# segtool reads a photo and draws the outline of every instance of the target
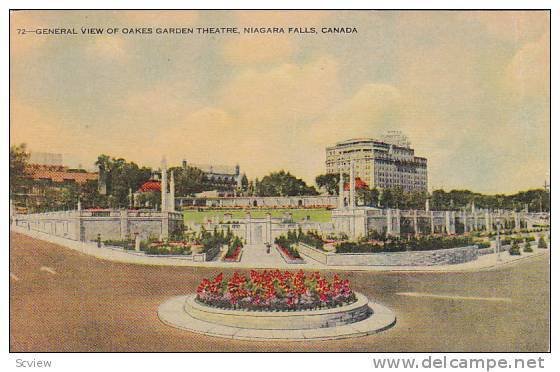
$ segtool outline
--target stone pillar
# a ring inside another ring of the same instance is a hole
[[[135,251],[139,252],[140,250],[140,244],[141,240],[139,234],[137,233],[135,233]]]
[[[170,179],[169,188],[170,186],[169,194],[168,207],[167,211],[174,212],[175,210],[175,189],[174,172],[172,171],[170,175]]]
[[[476,210],[474,213],[473,211],[474,224],[475,230],[478,230],[478,218]]]
[[[431,234],[434,234],[435,232],[434,216],[434,212],[432,211],[430,211],[430,218],[431,230]]]
[[[271,225],[272,225],[271,217],[271,213],[266,213],[266,224],[265,241],[268,243],[272,244],[272,229]]]
[[[415,236],[419,235],[418,234],[418,219],[417,210],[414,210],[413,213],[413,227]]]
[[[467,212],[465,211],[463,211],[463,217],[464,231],[465,233],[469,231],[469,227],[467,217]]]
[[[489,231],[493,231],[491,216],[488,210],[486,210],[485,213],[485,217],[486,231],[491,232]]]
[[[350,173],[349,194],[349,207],[350,209],[354,209],[356,205],[355,198],[355,178],[354,161],[351,161],[350,166]]]
[[[391,236],[393,233],[393,228],[392,213],[392,209],[388,208],[387,210],[386,208],[386,218],[387,230],[386,234],[387,236]]]
[[[120,235],[121,239],[125,239],[129,233],[128,228],[128,214],[126,210],[120,210]]]
[[[250,212],[247,212],[246,215],[246,238],[247,244],[252,244],[252,226],[251,217],[252,219]]]
[[[161,169],[162,174],[161,181],[161,211],[163,212],[167,212],[168,203],[167,202],[167,166],[165,156],[162,160],[161,164],[162,170]]]
[[[77,211],[81,211],[82,209],[81,205],[81,201],[79,200],[78,199],[77,207]]]
[[[518,212],[514,212],[515,228],[516,231],[519,231],[521,229],[520,218],[520,213]]]
[[[400,237],[400,211],[401,210],[397,209],[395,211],[395,230],[394,232],[395,236]]]
[[[454,213],[450,211],[445,211],[445,228],[447,235],[450,235],[454,233],[454,224],[452,221],[452,220],[454,217]]]
[[[427,198],[425,204],[425,210],[426,212],[430,211],[430,207],[429,198]]]
[[[344,180],[342,171],[340,171],[339,186],[338,209],[343,209],[345,205],[344,204]]]

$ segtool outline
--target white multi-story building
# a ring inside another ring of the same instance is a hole
[[[352,139],[340,142],[333,146],[326,148],[326,174],[337,174],[342,172],[350,175],[350,163],[354,163],[355,176],[368,184],[370,188],[376,187],[380,189],[399,187],[406,191],[428,191],[427,158],[414,156],[414,151],[410,146],[407,139],[400,133],[392,132],[390,137],[385,136],[383,141],[366,138]],[[389,138],[395,139],[396,142],[389,143]]]

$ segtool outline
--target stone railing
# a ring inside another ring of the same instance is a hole
[[[478,256],[478,247],[475,245],[446,249],[423,251],[390,252],[368,253],[341,253],[325,252],[299,242],[298,250],[301,254],[326,265],[355,266],[428,266],[458,264],[476,260]]]

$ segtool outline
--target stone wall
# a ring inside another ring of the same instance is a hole
[[[477,259],[478,255],[478,247],[474,245],[470,246],[447,249],[424,251],[365,253],[341,253],[324,252],[304,244],[299,243],[298,249],[301,254],[327,265],[354,266],[424,266],[447,265],[469,262]]]
[[[176,197],[176,207],[200,206],[229,208],[242,207],[265,207],[280,208],[317,207],[336,207],[338,198],[335,196],[300,196],[298,197],[208,197],[204,198],[182,197]]]
[[[21,215],[15,215],[13,219],[16,226],[29,230],[41,232],[73,240],[88,241],[95,240],[99,234],[102,240],[115,239],[123,239],[136,233],[140,234],[141,238],[167,236],[176,229],[182,229],[183,223],[182,213],[149,211],[106,210],[100,211],[79,211],[75,210]]]

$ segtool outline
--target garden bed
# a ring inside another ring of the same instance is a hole
[[[290,251],[284,247],[277,244],[275,244],[275,246],[277,250],[280,254],[286,263],[291,264],[300,264],[305,263],[305,261],[298,253],[298,257],[296,257],[290,253]]]
[[[211,280],[205,279],[201,282],[197,289],[196,301],[210,307],[235,310],[258,311],[297,311],[336,307],[350,304],[356,301],[356,297],[350,288],[348,280],[343,280],[336,274],[331,282],[316,272],[308,276],[302,271],[295,273],[265,270],[261,272],[251,270],[249,278],[236,272],[227,281],[221,273]]]

